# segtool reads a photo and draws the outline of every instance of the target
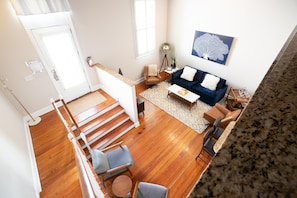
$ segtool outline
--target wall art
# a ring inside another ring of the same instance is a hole
[[[199,31],[195,31],[195,33],[192,50],[192,55],[208,60],[221,64],[225,65],[228,57],[233,40],[233,37],[225,36],[212,33],[205,32]]]

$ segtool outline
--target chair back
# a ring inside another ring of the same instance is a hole
[[[210,127],[212,128],[209,128],[207,132],[205,133],[203,141],[204,145],[206,143],[208,139],[212,137],[214,131],[214,127]]]
[[[215,121],[213,124],[213,125],[215,128],[219,126],[221,122],[222,118],[219,116]]]
[[[168,188],[165,187],[157,184],[146,182],[137,182],[135,186],[134,192],[132,198],[167,198],[168,196]]]

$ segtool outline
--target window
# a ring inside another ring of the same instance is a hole
[[[134,0],[134,8],[136,29],[137,45],[137,50],[138,56],[144,55],[151,52],[155,49],[155,0]]]

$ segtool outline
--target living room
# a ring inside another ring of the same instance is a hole
[[[157,44],[167,41],[173,45],[177,63],[180,67],[187,64],[226,78],[229,86],[244,87],[253,94],[292,31],[296,24],[296,1],[288,0],[281,3],[277,1],[248,1],[235,3],[231,1],[212,2],[171,0],[173,1],[157,1],[158,25]],[[141,80],[142,76],[143,66],[148,63],[161,63],[162,57],[158,48],[151,57],[135,58],[135,43],[133,39],[133,27],[131,9],[131,1],[93,1],[87,4],[77,0],[69,1],[72,11],[72,18],[84,57],[90,55],[94,60],[116,71],[121,68],[125,76],[137,82]],[[0,3],[1,15],[1,51],[6,53],[2,58],[1,70],[1,78],[8,78],[9,85],[24,103],[31,113],[40,112],[49,106],[49,98],[59,96],[46,72],[35,75],[33,80],[29,82],[24,82],[24,77],[31,73],[23,62],[36,58],[38,54],[14,12],[8,0]],[[192,56],[191,51],[195,30],[207,31],[234,37],[235,39],[226,65],[221,65]],[[24,140],[26,137],[20,116],[13,117],[18,126],[16,129],[6,125],[7,119],[7,113],[15,112],[15,108],[19,109],[18,105],[11,106],[1,91],[1,101],[7,111],[0,112],[5,130],[8,135],[10,131],[20,131],[8,138],[22,150],[26,150],[26,143],[22,142],[18,137]],[[87,68],[91,83],[94,87],[97,81],[93,68]],[[26,172],[31,168],[28,164],[22,172]],[[26,114],[21,109],[22,117]],[[2,170],[7,170],[6,165]]]

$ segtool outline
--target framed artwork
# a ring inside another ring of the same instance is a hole
[[[225,36],[212,33],[205,32],[199,31],[195,31],[194,39],[193,44],[192,51],[192,55],[211,61],[221,64],[225,65],[228,57],[233,40],[233,37]]]

